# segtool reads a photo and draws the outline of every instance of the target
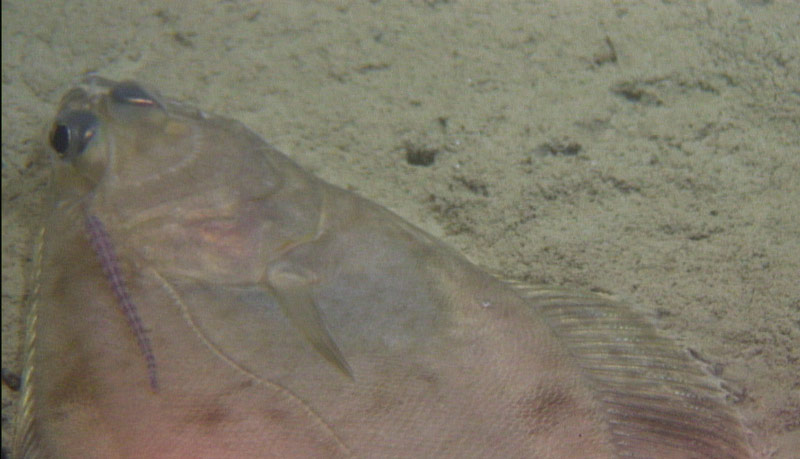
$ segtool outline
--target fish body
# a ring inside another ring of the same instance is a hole
[[[310,175],[239,122],[208,114],[165,98],[139,84],[88,76],[61,101],[50,136],[54,162],[52,206],[39,245],[26,329],[24,385],[15,450],[19,457],[109,458],[424,457],[748,457],[752,454],[737,416],[721,400],[719,388],[681,350],[623,304],[606,297],[546,287],[512,285],[492,277],[446,245],[382,207]]]

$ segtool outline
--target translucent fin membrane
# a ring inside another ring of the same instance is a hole
[[[671,341],[659,336],[653,326],[627,306],[598,295],[574,293],[552,289],[516,286],[520,292],[545,319],[592,384],[598,401],[602,403],[609,430],[621,457],[674,457],[741,458],[752,457],[740,422],[721,401],[723,394],[713,379]]]

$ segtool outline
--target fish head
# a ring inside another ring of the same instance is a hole
[[[174,167],[176,161],[185,160],[186,154],[174,155],[164,147],[164,142],[178,149],[181,143],[190,142],[191,132],[190,125],[169,113],[167,107],[155,91],[147,90],[140,84],[128,81],[118,83],[91,75],[85,77],[62,98],[49,133],[49,145],[56,156],[71,168],[71,172],[83,178],[87,188],[96,187],[106,180],[114,181],[118,185],[136,186],[148,181],[157,180],[160,175]]]
[[[54,158],[54,197],[59,207],[74,207],[103,221],[114,238],[135,248],[146,264],[154,264],[167,272],[234,282],[259,279],[264,261],[313,236],[317,230],[321,200],[317,180],[305,173],[285,156],[239,122],[208,114],[191,106],[164,97],[144,84],[132,81],[117,82],[94,75],[86,75],[61,100],[48,135],[48,143]]]

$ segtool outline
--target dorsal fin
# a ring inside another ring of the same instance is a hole
[[[621,457],[652,457],[743,458],[752,457],[743,426],[735,415],[722,401],[724,393],[714,379],[699,368],[697,364],[672,341],[660,336],[648,321],[625,304],[600,295],[576,293],[551,288],[516,285],[518,291],[527,298],[552,329],[590,382],[602,407],[612,439]]]

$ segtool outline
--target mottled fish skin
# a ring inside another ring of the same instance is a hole
[[[164,98],[139,84],[87,76],[60,103],[49,141],[54,152],[53,201],[38,248],[26,330],[24,383],[15,453],[19,458],[506,457],[695,457],[744,458],[752,455],[738,417],[723,404],[718,386],[677,347],[626,306],[606,297],[543,287],[511,285],[495,279],[440,242],[381,207],[313,177],[238,122],[208,114]],[[118,281],[110,282],[83,226],[88,216],[101,222],[114,250]],[[122,279],[142,326],[138,332],[130,326],[118,303]],[[147,361],[138,334],[145,333],[156,361]]]

